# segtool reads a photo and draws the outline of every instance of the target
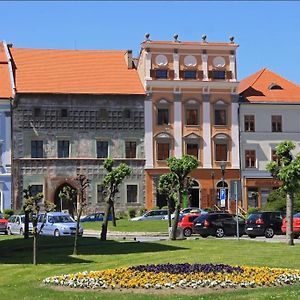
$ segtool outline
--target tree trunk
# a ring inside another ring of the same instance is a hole
[[[74,241],[73,255],[77,255],[78,254],[77,251],[77,244],[79,231],[80,219],[82,212],[83,208],[82,205],[79,204],[79,212],[78,210],[77,214],[76,229]]]
[[[172,227],[171,226],[171,200],[168,196],[167,200],[168,206],[168,228]]]
[[[286,210],[286,236],[287,244],[290,245],[294,245],[293,232],[293,203],[294,195],[291,193],[287,193]]]
[[[178,225],[180,211],[182,204],[182,193],[180,192],[178,192],[178,202],[176,206],[175,212],[175,216],[173,220],[171,232],[171,240],[176,240],[177,225]]]
[[[111,210],[112,220],[112,224],[115,228],[116,226],[116,218],[115,214],[114,203],[112,203]]]
[[[27,239],[29,238],[29,213],[25,211],[25,215],[24,226],[24,238]]]
[[[106,206],[106,209],[102,226],[101,236],[100,237],[101,241],[106,241],[107,234],[108,222],[108,218],[111,211],[111,209],[113,202],[109,199]]]
[[[37,265],[37,250],[36,252],[37,248],[36,250],[37,246],[37,237],[35,233],[33,236],[33,264],[36,265]]]

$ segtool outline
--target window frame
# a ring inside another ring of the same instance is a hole
[[[255,132],[255,115],[244,115],[244,131],[247,132]]]
[[[214,126],[220,127],[224,127],[228,126],[229,122],[228,105],[224,101],[220,100],[215,103],[214,104]],[[224,111],[225,120],[224,123],[220,123],[219,120],[223,119],[221,117],[217,118],[216,115],[217,112],[222,112],[220,111]],[[217,125],[217,121],[218,119],[218,123]]]
[[[257,162],[256,151],[255,149],[245,149],[244,151],[244,155],[245,167],[246,169],[250,169],[257,168],[256,163]]]
[[[69,158],[70,156],[70,148],[71,144],[69,140],[58,140],[57,143],[57,157],[60,158]],[[61,151],[60,149],[60,145],[64,146],[63,147],[63,152],[59,152]],[[67,153],[68,155],[66,156],[64,155],[65,151],[65,149],[67,149]],[[65,148],[65,143],[68,143],[68,147]],[[63,155],[60,155],[60,153],[63,153]]]
[[[31,140],[31,158],[44,158],[44,153],[43,144],[44,146],[43,140]],[[33,155],[33,151],[35,148],[35,155]],[[35,146],[32,144],[36,144]],[[42,155],[39,155],[40,154]]]
[[[96,157],[99,158],[108,158],[109,156],[109,142],[106,140],[96,140]],[[106,143],[106,149],[103,150],[106,150],[106,156],[102,156],[98,155],[101,153],[98,151],[100,147],[99,146],[100,143]]]
[[[125,158],[128,159],[133,159],[137,158],[137,142],[132,140],[126,140],[125,143]],[[133,148],[131,148],[131,144],[132,146],[134,143],[135,147]],[[129,149],[128,147],[129,144]]]
[[[195,157],[198,161],[200,158],[200,154],[199,156],[200,148],[199,143],[195,142],[192,142],[188,140],[187,142],[186,140],[186,153],[187,155],[191,155]],[[197,156],[193,155],[195,154],[190,154],[188,151],[188,146],[191,145],[198,147],[197,148]]]
[[[282,115],[272,115],[271,118],[271,128],[272,132],[282,132]]]
[[[170,125],[170,111],[168,107],[158,106],[157,109],[157,125],[159,126]],[[164,122],[164,117],[167,117],[167,122]],[[162,114],[159,113],[163,113],[161,112],[165,111],[163,112],[167,114],[166,115]]]
[[[139,202],[139,184],[137,183],[126,183],[126,204],[138,204]],[[133,187],[134,185],[136,188],[136,201],[128,201],[129,197],[128,196],[128,188],[129,186]]]
[[[159,140],[161,141],[157,141],[157,161],[165,161],[170,157],[171,153],[171,148],[170,141],[165,141]],[[166,158],[165,157],[163,154],[164,154],[165,150],[166,149],[162,149],[162,152],[160,152],[160,145],[166,145],[164,146],[168,145],[168,154]],[[159,157],[160,153],[162,153],[162,158]]]

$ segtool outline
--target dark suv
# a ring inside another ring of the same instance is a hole
[[[202,237],[206,237],[210,235],[215,236],[218,238],[224,237],[226,235],[237,235],[237,216],[229,213],[223,212],[214,212],[210,213],[201,215],[196,219],[194,221],[193,229],[194,233],[199,233]],[[241,236],[245,233],[244,228],[245,230],[245,221],[242,217],[238,216],[239,228],[239,236]]]
[[[257,236],[264,236],[267,238],[271,238],[276,234],[282,234],[281,228],[283,219],[285,215],[283,214],[285,213],[277,211],[275,212],[255,212],[249,215],[248,219],[246,221],[245,231],[247,235],[251,238],[255,238]]]

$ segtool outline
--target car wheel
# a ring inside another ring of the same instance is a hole
[[[217,238],[221,238],[224,237],[225,234],[223,228],[219,227],[221,228],[217,228],[215,234]]]
[[[20,231],[20,235],[23,235],[23,229],[21,227]]]
[[[253,239],[257,237],[254,235],[249,234],[248,236]]]
[[[57,228],[54,232],[54,236],[57,237],[61,236],[60,235],[60,233],[58,229]]]
[[[183,233],[185,237],[190,237],[192,234],[192,229],[190,228],[184,228]]]
[[[200,236],[204,238],[207,238],[209,236],[205,234],[201,234]]]
[[[274,230],[270,227],[268,227],[267,229],[266,227],[265,233],[265,237],[268,238],[273,238],[274,234]]]

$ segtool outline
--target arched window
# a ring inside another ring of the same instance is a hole
[[[270,90],[283,90],[283,88],[279,85],[275,83],[273,83],[267,88]]]
[[[228,105],[224,102],[221,100],[220,100],[216,102],[214,106],[214,125],[219,126],[224,126],[228,125]]]
[[[218,134],[214,137],[213,142],[214,140],[214,147],[215,161],[217,162],[226,161],[230,160],[228,159],[229,143],[229,138],[227,135],[223,134]]]
[[[185,152],[186,154],[195,156],[199,161],[200,159],[200,137],[197,135],[193,133],[184,137],[185,145]]]
[[[169,125],[170,123],[170,115],[169,106],[170,106],[168,101],[164,99],[161,99],[157,104],[157,125]]]
[[[164,161],[168,159],[170,157],[171,153],[172,137],[167,133],[161,133],[156,136],[156,156],[158,161]]]

